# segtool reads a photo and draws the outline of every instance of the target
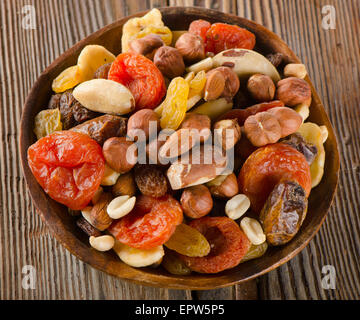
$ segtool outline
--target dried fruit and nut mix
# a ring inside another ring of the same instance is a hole
[[[198,20],[191,22],[188,30],[171,30],[164,25],[160,11],[155,8],[142,17],[130,19],[123,27],[122,52],[113,53],[98,45],[88,45],[81,51],[76,65],[63,70],[52,82],[53,94],[47,108],[35,115],[34,132],[38,140],[28,150],[28,163],[36,179],[50,197],[68,208],[78,227],[89,236],[89,245],[97,251],[114,250],[122,261],[134,267],[161,266],[174,275],[186,275],[192,272],[217,273],[264,255],[268,247],[283,245],[291,240],[299,230],[306,216],[311,189],[320,183],[324,172],[325,152],[324,146],[328,133],[326,127],[306,121],[311,103],[311,88],[305,80],[306,68],[301,64],[285,64],[283,54],[276,52],[262,54],[253,50],[256,42],[255,34],[239,26]]]

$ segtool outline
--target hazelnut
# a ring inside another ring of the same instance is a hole
[[[272,143],[276,143],[281,137],[281,127],[276,117],[267,112],[261,112],[247,118],[244,124],[244,130],[247,137],[253,145],[258,147],[266,145]]]
[[[175,44],[176,49],[178,49],[185,61],[190,62],[195,62],[203,59],[206,57],[205,52],[205,48],[203,40],[200,36],[187,32],[186,32],[179,37]]]
[[[303,119],[301,115],[294,110],[290,108],[286,107],[277,107],[275,108],[269,109],[267,112],[271,114],[276,117],[280,125],[281,129],[281,137],[285,137],[297,131],[300,127],[303,121]]]
[[[141,38],[132,40],[129,44],[129,50],[131,51],[145,56],[151,60],[153,59],[155,52],[158,48],[164,45],[164,43],[159,35],[151,34],[149,34]]]
[[[267,102],[273,100],[275,93],[276,88],[274,83],[273,81],[269,76],[261,74],[255,74],[249,78],[247,84],[247,88],[253,98],[259,102]]]
[[[232,99],[236,94],[238,91],[240,87],[240,83],[238,75],[230,68],[225,66],[224,66],[214,69],[223,73],[223,74],[225,78],[225,87],[221,97],[223,97]]]
[[[182,56],[178,50],[172,47],[168,46],[161,46],[156,52],[154,58],[154,63],[164,76],[168,78],[172,78],[183,75],[185,71],[185,65]]]
[[[151,136],[155,136],[157,132],[160,128],[160,123],[159,118],[155,111],[148,109],[142,109],[131,115],[128,120],[127,129],[127,136],[134,141],[141,140],[139,141],[146,140]]]
[[[128,140],[124,137],[113,137],[107,140],[106,140],[103,146],[103,154],[106,161],[109,166],[114,170],[119,173],[124,173],[129,171],[133,168],[137,161],[137,149],[136,144]]]
[[[240,82],[238,77],[236,73],[231,69],[227,67],[219,67],[214,69],[213,69],[206,73],[206,77],[207,79],[205,87],[204,99],[207,101],[216,99],[220,97],[228,98],[232,99],[238,91],[240,86]]]
[[[180,201],[182,207],[185,215],[191,218],[199,218],[204,216],[208,214],[211,210],[213,206],[213,201],[210,192],[206,186],[202,185],[196,185],[198,186],[193,186],[185,189],[182,194]]]
[[[219,145],[225,150],[228,150],[234,147],[236,143],[240,140],[241,136],[241,130],[237,119],[228,119],[224,120],[221,120],[215,123],[214,128],[214,141]]]
[[[209,189],[211,194],[216,197],[223,198],[230,198],[238,194],[239,190],[237,179],[235,174],[233,173],[232,173],[228,175],[221,175],[206,184],[207,185]]]
[[[210,118],[206,115],[189,112],[190,113],[186,113],[186,115],[184,119],[179,128],[180,129],[195,129],[199,131],[200,138],[200,142],[204,142],[205,141],[210,137],[211,133],[211,122]]]
[[[115,196],[116,197],[126,195],[130,196],[134,196],[136,192],[136,187],[134,178],[132,172],[127,172],[127,173],[120,175],[115,184],[113,185],[111,190],[114,197]]]
[[[90,222],[92,226],[101,231],[103,231],[108,228],[111,224],[113,220],[107,213],[107,207],[110,202],[111,202],[112,198],[111,194],[107,193],[104,193],[100,198],[99,200],[92,208],[89,215]]]
[[[311,89],[309,84],[304,80],[293,77],[289,77],[282,80],[277,83],[277,88],[276,95],[277,99],[282,101],[286,105],[291,107],[295,107],[297,105],[304,103],[310,106],[311,102]]]
[[[284,69],[284,76],[287,77],[294,77],[302,79],[306,78],[307,72],[306,68],[304,64],[298,64],[290,63],[292,64],[287,64]]]

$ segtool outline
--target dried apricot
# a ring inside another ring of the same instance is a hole
[[[206,34],[206,52],[212,52],[216,54],[225,50],[235,48],[240,48],[252,50],[254,48],[256,40],[254,34],[247,30],[236,25],[231,25],[223,23],[216,23],[211,25]]]
[[[202,37],[204,41],[205,44],[206,40],[206,34],[209,29],[210,29],[211,25],[211,23],[207,21],[202,19],[200,19],[192,21],[189,27],[188,31],[191,33],[198,35]]]
[[[185,224],[181,224],[177,226],[175,231],[168,241],[165,244],[166,247],[175,251],[181,254],[191,257],[202,257],[207,255],[210,251],[210,246],[206,238],[197,230]]]
[[[81,210],[89,203],[100,185],[104,173],[105,163],[102,153],[102,148],[95,141],[85,134],[71,131],[60,131],[51,134],[39,140],[28,149],[28,162],[31,170],[39,184],[50,197],[74,210]]]
[[[311,181],[310,168],[304,155],[290,146],[282,143],[278,143],[259,148],[253,153],[249,157],[245,162],[239,174],[238,181],[241,192],[248,196],[251,202],[252,209],[256,212],[260,212],[264,204],[270,193],[278,182],[285,179],[291,181],[296,181],[305,189],[307,197],[310,193],[311,187]]]
[[[131,52],[119,54],[112,64],[107,79],[119,82],[128,88],[134,96],[136,105],[136,110],[147,108],[152,109],[158,106],[166,91],[165,82],[162,74],[152,61],[141,55]]]
[[[155,198],[144,196],[143,195],[138,197],[133,211],[121,219],[113,223],[108,230],[114,237],[122,243],[134,248],[145,249],[150,249],[163,244],[169,239],[174,232],[177,226],[182,222],[183,216],[181,207],[178,201],[168,195],[161,198]]]
[[[189,93],[189,83],[181,77],[175,77],[171,82],[168,88],[166,97],[162,104],[155,110],[160,117],[161,115],[160,124],[162,129],[171,129],[176,130],[184,119],[187,109],[187,101]]]
[[[191,270],[202,273],[217,273],[227,269],[232,268],[239,264],[242,259],[248,251],[251,245],[249,240],[240,228],[238,224],[231,219],[226,217],[204,217],[190,222],[189,226],[193,227],[203,234],[210,244],[211,250],[207,256],[203,257],[188,257],[183,255],[179,255],[180,257]]]

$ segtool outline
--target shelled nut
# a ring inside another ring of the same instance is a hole
[[[115,197],[125,195],[131,196],[135,195],[136,191],[136,186],[133,174],[131,171],[126,173],[119,176],[116,182],[112,187],[112,193]]]
[[[204,216],[208,214],[211,210],[213,206],[213,201],[210,193],[207,187],[203,185],[198,185],[184,189],[180,201],[182,207],[185,215],[192,218],[199,218]]]
[[[243,215],[244,215],[249,208],[250,206],[250,201],[248,197],[246,195],[242,194],[238,194],[233,197],[229,200],[227,202],[225,206],[225,212],[229,218],[233,219],[234,220],[238,219]]]
[[[185,70],[185,65],[181,53],[175,48],[168,46],[161,46],[156,52],[154,56],[154,63],[163,75],[171,79],[184,74]]]
[[[256,220],[252,218],[246,217],[241,220],[240,226],[252,244],[257,245],[259,245],[266,241],[266,237],[260,224],[258,220]]]
[[[253,98],[259,102],[265,102],[272,101],[275,95],[275,91],[276,89],[275,85],[273,81],[269,76],[261,74],[255,74],[249,78],[247,84],[247,88]]]
[[[107,207],[107,212],[110,218],[114,219],[118,219],[126,215],[131,212],[135,205],[136,200],[136,196],[130,197],[127,195],[123,195],[125,196],[121,196],[117,197],[110,202]]]
[[[101,231],[102,231],[108,228],[111,224],[113,219],[109,217],[108,213],[107,212],[107,207],[110,202],[112,198],[111,194],[107,193],[104,193],[99,200],[92,208],[90,213],[88,217],[90,223],[97,229]]]
[[[307,72],[306,68],[304,64],[298,64],[290,63],[292,64],[287,64],[284,69],[284,76],[287,77],[295,77],[300,79],[304,79],[306,77],[307,73]]]
[[[311,89],[309,85],[305,80],[294,77],[291,77],[280,80],[277,84],[276,98],[282,101],[285,105],[290,107],[294,107],[302,103],[309,105],[311,104]]]
[[[98,251],[102,251],[102,252],[110,250],[114,247],[115,241],[113,237],[109,235],[104,235],[100,236],[96,236],[98,237],[92,236],[90,236],[89,241],[90,245],[95,249]]]
[[[236,143],[240,140],[241,136],[241,130],[239,125],[237,119],[227,119],[225,120],[221,120],[215,123],[214,128],[214,142],[221,146],[224,150],[228,150],[234,147]]]
[[[127,135],[131,140],[135,141],[140,140],[138,141],[143,141],[149,139],[149,137],[154,136],[160,128],[160,120],[156,112],[150,109],[143,109],[136,112],[132,115],[129,118],[127,126]]]
[[[106,164],[105,165],[105,169],[103,177],[100,184],[103,186],[111,186],[115,184],[120,175],[121,174],[117,172],[111,168]]]
[[[124,173],[129,171],[133,168],[137,161],[137,146],[132,141],[128,141],[126,137],[112,137],[105,141],[103,148],[103,154],[107,164],[118,173]]]
[[[231,174],[223,176],[219,176],[206,184],[209,188],[211,194],[216,197],[223,198],[230,198],[236,195],[239,191],[239,189],[237,179],[235,174],[231,172]]]
[[[179,50],[185,61],[189,62],[193,62],[198,61],[205,58],[205,48],[204,43],[201,37],[195,34],[190,33],[186,32],[179,37],[175,44],[176,49]]]

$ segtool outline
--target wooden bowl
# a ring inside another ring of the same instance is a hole
[[[35,179],[30,170],[27,161],[27,148],[36,141],[32,130],[35,116],[38,112],[45,108],[52,93],[51,86],[52,80],[67,67],[76,64],[77,58],[81,50],[85,45],[92,44],[102,45],[115,54],[120,53],[121,34],[123,24],[129,19],[136,16],[143,16],[143,12],[115,22],[94,33],[76,44],[53,62],[38,78],[27,98],[24,107],[21,122],[20,140],[21,158],[24,175],[33,201],[42,219],[48,226],[56,238],[73,254],[93,267],[112,275],[144,285],[180,289],[191,289],[195,290],[219,288],[236,284],[255,278],[272,270],[291,259],[303,249],[318,231],[326,216],[332,202],[337,187],[339,168],[339,157],[336,139],[332,126],[321,102],[309,79],[313,94],[310,116],[308,120],[327,127],[329,131],[329,136],[325,144],[326,155],[325,170],[324,176],[320,185],[313,189],[309,201],[309,208],[307,216],[299,232],[291,242],[284,246],[270,249],[262,258],[246,262],[230,270],[214,275],[198,274],[194,273],[188,276],[173,276],[161,268],[156,269],[146,268],[133,268],[121,262],[119,258],[112,252],[104,253],[95,251],[89,246],[88,239],[77,227],[74,219],[68,213],[65,207],[51,199],[47,196]],[[190,22],[196,19],[205,19],[211,22],[222,22],[239,25],[248,29],[256,35],[257,44],[255,49],[263,54],[278,52],[285,54],[288,58],[288,62],[299,62],[298,58],[286,44],[276,35],[262,26],[246,19],[208,9],[176,7],[160,8],[165,24],[173,30],[182,30],[187,29]]]

